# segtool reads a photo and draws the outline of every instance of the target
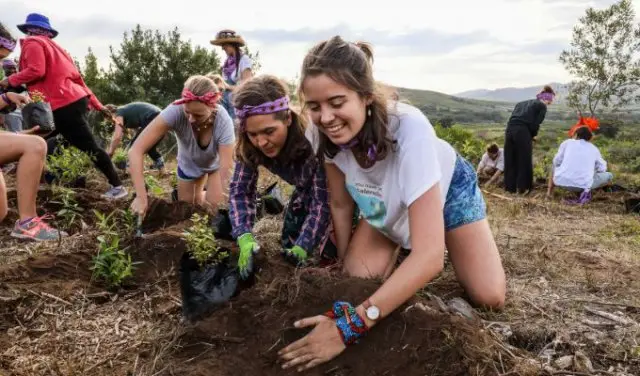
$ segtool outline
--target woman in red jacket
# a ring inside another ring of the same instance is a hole
[[[41,137],[10,132],[0,132],[0,165],[9,162],[18,162],[17,177],[17,202],[19,219],[18,217],[11,235],[16,238],[37,241],[57,240],[62,236],[67,236],[65,232],[50,227],[45,221],[48,216],[41,217],[37,215],[36,200],[40,178],[44,166],[47,148],[46,144]],[[24,95],[12,92],[0,94],[0,111],[7,108],[14,109],[28,103],[30,99]],[[15,49],[16,41],[5,27],[0,22],[0,60],[5,58]],[[7,191],[2,172],[0,169],[0,222],[5,219],[8,213]]]
[[[27,16],[26,22],[17,28],[28,36],[21,40],[20,72],[0,82],[1,87],[27,85],[29,91],[39,90],[51,105],[56,129],[50,137],[59,134],[70,144],[94,157],[95,166],[107,177],[112,188],[102,196],[108,199],[119,199],[127,196],[127,191],[123,186],[112,162],[105,150],[98,145],[89,127],[88,120],[89,107],[106,113],[106,110],[85,84],[73,60],[65,50],[52,40],[59,33],[52,28],[47,17],[33,13]]]

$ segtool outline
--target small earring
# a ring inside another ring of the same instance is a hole
[[[368,107],[367,112],[367,117],[370,117],[371,115],[371,109],[372,108]]]

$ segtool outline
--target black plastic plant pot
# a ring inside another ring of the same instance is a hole
[[[226,209],[219,209],[217,215],[211,219],[211,225],[214,230],[214,234],[216,239],[220,239],[224,240],[233,241],[235,240],[232,235],[232,226],[228,210]]]
[[[185,318],[191,322],[201,320],[226,303],[237,293],[240,278],[238,274],[237,268],[230,263],[228,258],[224,261],[217,264],[209,264],[201,267],[189,252],[185,252],[182,257],[180,263],[180,278],[182,301],[182,311]],[[226,251],[231,254],[229,249],[221,247],[219,251]]]
[[[36,126],[40,126],[40,132],[44,132],[46,133],[54,131],[55,127],[53,115],[50,104],[46,102],[33,102],[24,106],[21,111],[23,118],[24,129],[30,129]]]

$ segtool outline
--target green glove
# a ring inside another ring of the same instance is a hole
[[[256,241],[251,233],[245,233],[238,238],[237,241],[240,249],[238,263],[239,272],[242,279],[246,279],[250,276],[253,271],[253,256],[258,252],[260,248]]]
[[[301,247],[296,245],[291,248],[285,250],[284,255],[286,260],[291,263],[295,266],[301,266],[305,264],[307,260],[308,256],[307,252]]]

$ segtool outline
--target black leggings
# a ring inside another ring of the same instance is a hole
[[[504,156],[504,181],[506,191],[513,193],[524,193],[532,189],[533,185],[532,137],[528,128],[524,126],[508,126],[505,133]]]
[[[55,130],[51,135],[47,136],[48,150],[48,155],[54,154],[57,144],[54,137],[60,134],[64,139],[63,144],[73,146],[93,157],[95,167],[105,175],[112,186],[121,186],[122,183],[111,160],[105,150],[99,147],[89,127],[88,118],[88,96],[77,101],[53,111]]]

